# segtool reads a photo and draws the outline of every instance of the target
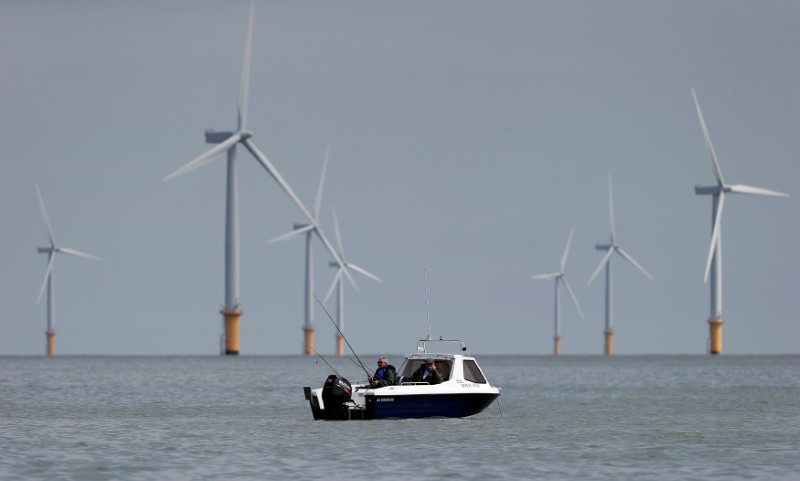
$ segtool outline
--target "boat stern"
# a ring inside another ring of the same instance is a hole
[[[314,421],[315,420],[323,419],[323,415],[324,405],[322,400],[321,393],[322,389],[320,388],[312,390],[310,387],[303,387],[304,391],[305,399],[309,401]]]

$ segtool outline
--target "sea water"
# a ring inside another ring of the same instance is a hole
[[[800,356],[722,356],[477,356],[489,382],[502,388],[500,400],[473,418],[334,422],[313,420],[302,386],[320,387],[332,368],[317,358],[297,356],[119,357],[114,356],[0,357],[0,480],[108,480],[419,479],[645,479],[670,480],[705,479],[800,479]],[[363,370],[349,358],[325,357],[333,367],[352,382],[366,378]],[[361,356],[367,367],[373,367],[378,356]],[[390,362],[399,365],[402,356],[390,356]]]

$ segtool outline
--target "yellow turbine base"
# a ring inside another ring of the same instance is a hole
[[[605,339],[605,343],[604,354],[608,356],[612,355],[613,353],[613,331],[608,330],[610,331],[604,331]]]
[[[225,355],[238,355],[239,353],[240,340],[239,331],[239,320],[242,314],[241,309],[235,309],[230,311],[224,310],[221,312],[225,319]]]
[[[555,337],[554,340],[554,355],[559,357],[561,349],[560,348],[560,337]]]
[[[51,357],[55,355],[55,332],[51,331],[46,332],[47,341],[46,344],[46,355]]]
[[[314,327],[305,327],[304,330],[304,355],[308,356],[312,356],[314,352]]]
[[[343,336],[339,335],[337,335],[336,344],[336,350],[337,356],[341,356],[340,357],[345,355],[344,350],[344,341]]]
[[[717,355],[722,353],[722,324],[723,322],[721,318],[708,320],[710,331],[710,354]]]

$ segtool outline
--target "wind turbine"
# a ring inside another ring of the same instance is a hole
[[[610,240],[610,244],[596,244],[596,250],[603,250],[607,252],[586,284],[590,284],[605,265],[606,269],[605,313],[605,327],[604,331],[605,339],[604,355],[613,355],[613,327],[612,304],[612,267],[611,262],[613,253],[617,253],[629,262],[647,277],[653,281],[653,277],[622,248],[616,241],[613,201],[613,193],[611,176],[609,176],[609,188]]]
[[[307,224],[295,223],[293,231],[267,241],[269,243],[281,241],[296,237],[305,234],[306,249],[305,262],[305,276],[304,305],[305,309],[304,326],[304,348],[303,353],[307,356],[311,356],[315,353],[314,346],[314,313],[313,309],[314,287],[313,253],[312,244],[313,236],[316,230],[317,224]],[[318,222],[319,218],[322,195],[330,148],[328,147],[325,154],[323,165],[313,210],[314,219]]]
[[[722,349],[722,268],[721,245],[721,229],[720,225],[726,193],[733,193],[782,197],[789,197],[788,194],[756,187],[744,185],[731,185],[725,183],[695,91],[691,89],[696,109],[703,133],[707,149],[712,165],[712,169],[718,184],[714,186],[695,186],[695,195],[712,195],[712,232],[710,246],[704,274],[704,282],[708,282],[711,273],[710,292],[710,316],[708,320],[710,331],[710,354],[720,354]]]
[[[46,211],[43,199],[38,185],[36,185],[37,194],[45,223],[47,228],[50,245],[47,247],[38,247],[38,253],[46,253],[48,256],[48,264],[43,283],[39,292],[37,299],[37,305],[41,300],[46,286],[47,290],[47,311],[46,354],[49,356],[55,356],[55,314],[54,291],[54,265],[56,254],[65,254],[95,260],[100,260],[99,258],[73,249],[57,246],[54,237],[52,229]]]
[[[162,181],[168,181],[206,164],[224,152],[227,152],[226,230],[225,243],[225,304],[222,312],[225,324],[225,347],[224,351],[226,355],[239,355],[239,319],[242,315],[239,296],[239,233],[236,146],[241,143],[255,158],[290,197],[316,229],[319,238],[334,258],[339,261],[338,254],[324,235],[315,218],[302,203],[289,185],[266,157],[256,146],[252,140],[253,133],[247,129],[247,108],[254,11],[254,2],[251,2],[243,65],[240,84],[237,114],[237,128],[234,132],[205,130],[205,142],[217,145],[165,177]]]
[[[575,295],[565,277],[565,267],[574,231],[574,226],[570,232],[561,261],[559,272],[551,272],[544,274],[536,275],[532,275],[531,279],[543,280],[548,279],[554,279],[555,285],[554,320],[554,355],[560,355],[560,294],[559,288],[562,283],[569,293],[581,317],[585,317]]]
[[[342,283],[342,278],[343,274],[347,275],[350,270],[357,272],[377,282],[382,283],[383,281],[375,275],[356,265],[345,260],[344,250],[335,209],[333,209],[334,228],[339,249],[339,257],[344,260],[341,262],[330,262],[328,266],[338,268],[330,288],[324,299],[323,303],[327,302],[335,287],[337,291],[337,321],[338,329],[336,347],[337,356],[344,356],[344,340],[342,334],[344,330],[344,287]],[[353,286],[357,289],[354,282]]]

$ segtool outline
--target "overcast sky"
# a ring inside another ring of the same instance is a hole
[[[800,3],[792,1],[441,1],[264,1],[256,2],[249,112],[255,142],[310,208],[327,144],[331,149],[321,222],[333,240],[331,207],[336,206],[347,258],[384,279],[381,285],[354,273],[360,291],[347,286],[345,335],[359,353],[404,353],[427,333],[424,274],[427,270],[432,335],[463,338],[475,353],[548,354],[553,350],[553,282],[531,280],[529,276],[557,269],[571,226],[576,232],[565,272],[587,316],[582,320],[566,296],[562,297],[562,354],[600,354],[603,340],[604,276],[586,284],[603,255],[593,245],[609,242],[608,175],[613,175],[617,241],[656,278],[652,282],[619,257],[615,262],[614,328],[616,354],[704,353],[708,337],[709,287],[702,282],[711,229],[711,197],[694,195],[694,185],[715,183],[690,91],[695,87],[726,181],[788,192],[791,198],[728,195],[723,218],[723,353],[799,353],[798,288],[800,108]],[[56,347],[58,354],[216,354],[222,325],[225,157],[165,184],[161,179],[206,150],[204,129],[234,129],[249,3],[212,1],[74,2],[12,0],[0,2],[0,302],[0,355],[44,353],[47,305],[36,301],[48,260],[35,249],[48,241],[34,187],[40,186],[58,244],[102,257],[100,262],[65,256],[56,260]],[[241,354],[299,354],[302,349],[304,242],[265,243],[304,220],[299,209],[246,151],[240,148]],[[325,355],[334,352],[334,326],[318,308],[316,315],[316,349]],[[320,243],[315,244],[317,291],[323,297],[335,273]]]

